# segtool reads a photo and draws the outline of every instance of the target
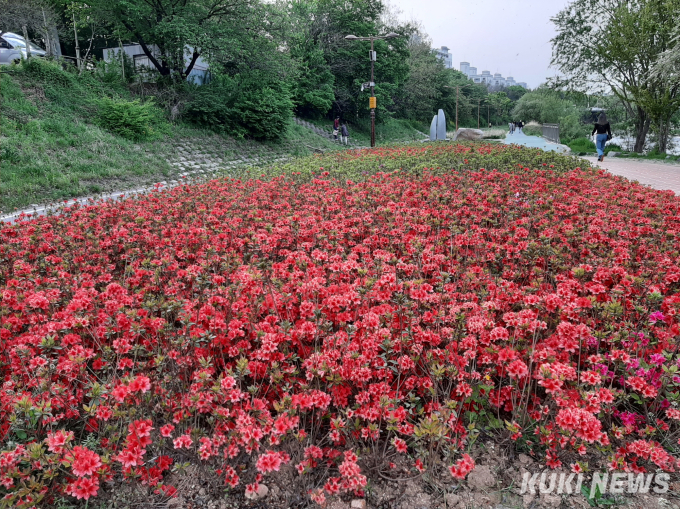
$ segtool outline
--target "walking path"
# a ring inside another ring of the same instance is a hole
[[[567,147],[547,141],[546,139],[536,136],[529,136],[516,130],[514,134],[508,133],[503,141],[506,144],[514,144],[521,145],[533,148],[539,148],[548,151],[554,151],[562,153],[567,152]]]
[[[593,167],[597,167],[608,170],[611,174],[622,176],[632,181],[637,181],[658,190],[672,190],[676,195],[680,195],[680,165],[672,164],[661,161],[657,162],[651,160],[639,161],[622,158],[606,158],[603,163],[598,162],[596,157],[581,157],[592,163]],[[564,152],[564,146],[552,143],[540,137],[527,135],[517,131],[513,134],[508,134],[504,140],[505,144],[515,144],[555,151]]]
[[[676,195],[680,195],[680,165],[662,162],[648,161],[638,161],[622,158],[609,158],[605,157],[605,161],[601,163],[597,161],[597,157],[582,157],[592,163],[594,167],[598,167],[608,170],[610,173],[621,176],[633,181],[637,181],[642,184],[646,184],[655,189],[662,190],[672,190]]]

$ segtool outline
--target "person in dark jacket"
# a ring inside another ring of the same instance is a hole
[[[334,121],[333,133],[335,141],[336,140],[338,140],[338,134],[340,126],[340,118],[338,117],[336,117]]]
[[[606,141],[608,141],[612,137],[610,125],[604,112],[601,112],[594,126],[591,136],[596,134],[596,144],[598,156],[598,161],[604,161],[604,153]]]
[[[341,133],[342,141],[346,146],[348,143],[348,129],[346,123],[343,123],[341,127]]]

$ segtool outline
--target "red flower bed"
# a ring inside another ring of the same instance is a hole
[[[678,441],[678,311],[680,307],[680,199],[591,170],[555,174],[547,167],[512,171],[444,172],[414,176],[379,174],[362,183],[338,182],[323,173],[307,184],[282,177],[266,181],[217,181],[155,193],[141,199],[81,208],[60,216],[3,227],[0,233],[0,367],[3,383],[0,393],[0,490],[3,506],[33,506],[66,494],[84,500],[99,494],[108,481],[140,483],[159,495],[172,495],[175,489],[163,481],[174,462],[191,460],[209,465],[232,489],[253,493],[265,478],[282,469],[295,469],[301,486],[319,503],[328,495],[362,491],[368,478],[403,478],[434,470],[463,479],[474,466],[474,440],[482,433],[541,454],[550,467],[584,468],[590,451],[606,455],[611,468],[638,472],[656,468],[674,472],[680,465],[670,453]]]

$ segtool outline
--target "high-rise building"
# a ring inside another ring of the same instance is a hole
[[[474,83],[505,87],[516,85],[518,85],[528,89],[527,83],[523,82],[516,83],[513,77],[504,78],[501,73],[496,73],[492,75],[489,71],[482,71],[481,75],[477,75],[477,67],[471,67],[469,62],[460,62],[460,71],[468,77]]]
[[[452,56],[450,52],[449,53],[449,48],[445,46],[441,46],[441,48],[432,50],[435,52],[436,56],[443,60],[446,68],[451,69],[452,67]]]

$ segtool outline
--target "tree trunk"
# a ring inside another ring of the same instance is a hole
[[[31,59],[31,51],[29,39],[26,25],[23,25],[22,27],[26,48],[27,59]]]
[[[658,139],[657,144],[657,148],[659,153],[666,153],[668,147],[668,143],[670,128],[670,121],[662,121],[659,127]]]
[[[49,26],[50,37],[50,41],[52,45],[52,53],[54,57],[59,58],[62,56],[59,35],[56,25]]]
[[[644,149],[646,138],[650,125],[650,121],[646,113],[639,106],[637,109],[637,119],[635,123],[636,141],[635,140],[634,152],[638,153],[642,153]]]
[[[77,28],[75,19],[75,15],[73,15],[73,20],[74,32],[75,42],[76,56],[77,66],[80,72],[81,68],[81,60],[79,43],[78,39]]]
[[[46,57],[53,57],[53,45],[51,40],[50,33],[47,23],[44,7],[42,10],[44,25],[43,24],[44,31],[46,50]]]

